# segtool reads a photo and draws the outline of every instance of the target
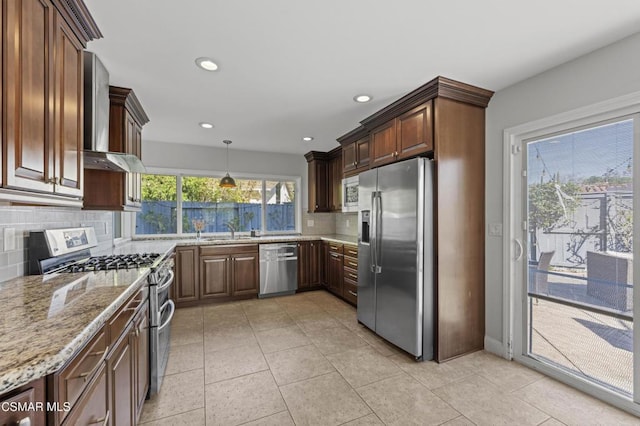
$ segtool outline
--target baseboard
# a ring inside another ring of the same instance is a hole
[[[492,353],[503,358],[507,358],[507,352],[505,347],[502,342],[485,335],[484,342],[484,349],[488,352]]]

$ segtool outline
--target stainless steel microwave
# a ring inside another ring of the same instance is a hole
[[[342,179],[342,212],[358,212],[358,194],[359,178],[358,175]]]

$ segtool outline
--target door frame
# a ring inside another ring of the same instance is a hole
[[[640,327],[634,327],[633,339],[634,357],[634,395],[632,400],[607,388],[568,373],[525,355],[526,345],[526,321],[524,321],[526,295],[523,291],[527,261],[526,224],[524,217],[523,188],[525,152],[526,140],[627,116],[634,116],[634,151],[640,156],[640,149],[638,142],[640,131],[640,92],[634,92],[629,94],[533,121],[505,129],[503,133],[503,215],[505,234],[503,241],[503,356],[508,359],[513,359],[529,367],[631,413],[640,416]],[[634,186],[640,189],[640,157],[633,163]],[[640,239],[640,221],[634,221],[634,240]],[[640,312],[640,291],[634,291],[633,302]],[[634,197],[633,211],[640,211],[640,197]],[[634,277],[640,277],[640,262],[634,262]]]

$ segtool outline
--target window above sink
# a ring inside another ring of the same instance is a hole
[[[233,188],[221,188],[219,184],[220,178],[209,176],[154,174],[143,174],[142,179],[142,209],[136,215],[135,232],[136,236],[165,236],[170,235],[190,237],[196,235],[196,231],[201,231],[202,236],[210,240],[230,239],[233,232],[235,239],[247,239],[252,230],[259,234],[284,233],[299,233],[299,203],[297,198],[300,179],[295,177],[284,179],[263,178],[235,179],[237,186]]]

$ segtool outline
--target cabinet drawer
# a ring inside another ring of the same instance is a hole
[[[143,304],[146,298],[146,290],[143,286],[129,301],[123,305],[119,311],[114,314],[108,323],[109,331],[109,345],[113,346],[119,338],[128,323],[130,322],[138,308]]]
[[[344,279],[347,280],[347,279],[352,281],[357,284],[358,277],[357,270],[355,270],[350,268],[344,267]]]
[[[258,252],[259,248],[258,244],[233,244],[229,245],[223,245],[201,246],[200,249],[200,256],[215,255],[225,255],[229,254],[250,253]]]
[[[329,250],[330,252],[342,254],[343,252],[343,245],[341,244],[329,242]]]
[[[358,263],[357,258],[350,257],[345,254],[344,257],[344,265],[346,269],[347,267],[353,269],[357,271],[358,267]]]
[[[62,426],[73,425],[98,425],[111,424],[110,419],[110,414],[108,408],[108,396],[106,368],[105,367],[106,363],[102,362],[99,367],[95,378],[88,387],[88,390],[83,395],[64,422]]]
[[[357,261],[358,254],[358,250],[357,246],[346,245],[345,243],[344,248],[344,254],[345,256],[349,256],[355,258]]]
[[[0,398],[0,425],[18,425],[23,424],[38,425],[46,423],[44,409],[38,409],[37,404],[41,404],[45,399],[45,391],[44,378],[40,378],[35,381],[23,386]],[[9,404],[19,404],[16,408]]]
[[[58,373],[58,379],[57,383],[58,391],[58,401],[61,405],[66,402],[73,405],[97,371],[105,358],[108,351],[107,337],[105,329],[103,327],[92,340],[83,348],[79,354],[75,356],[71,362]],[[62,412],[60,416],[64,417],[67,412]]]
[[[342,295],[344,299],[353,304],[357,304],[357,292],[358,288],[356,283],[346,278],[345,278],[343,286],[343,293]]]

